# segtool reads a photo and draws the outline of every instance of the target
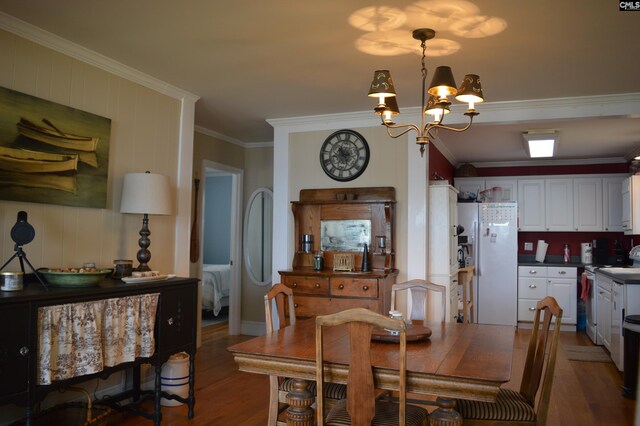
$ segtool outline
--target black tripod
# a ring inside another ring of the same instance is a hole
[[[4,265],[0,267],[0,271],[4,269],[12,260],[18,257],[20,264],[22,273],[25,274],[24,262],[26,262],[31,269],[34,274],[40,282],[47,292],[48,288],[41,276],[37,272],[32,265],[28,259],[20,244],[16,243],[14,247],[15,252],[13,256],[6,261]]]

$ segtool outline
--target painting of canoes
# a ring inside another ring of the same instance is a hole
[[[96,208],[106,208],[108,167],[111,121],[107,118],[5,88],[0,87],[0,199]]]

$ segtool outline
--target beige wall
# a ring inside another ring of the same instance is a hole
[[[273,174],[273,148],[246,148],[227,142],[223,141],[218,138],[196,131],[194,139],[194,157],[193,161],[194,177],[196,172],[201,175],[203,161],[206,160],[235,168],[243,171],[243,207],[238,219],[242,225],[244,218],[244,212],[248,200],[254,190],[260,187],[272,188]],[[269,287],[258,287],[251,282],[245,272],[243,259],[241,259],[241,322],[264,322],[264,311],[262,301],[262,297]],[[198,263],[191,263],[191,276],[198,276]],[[199,206],[201,206],[201,194],[199,194]]]
[[[369,187],[388,186],[396,188],[396,266],[400,271],[399,280],[403,280],[407,269],[406,239],[407,231],[406,221],[398,220],[407,216],[407,169],[406,165],[407,153],[407,143],[389,138],[382,126],[367,128],[356,128],[352,129],[363,135],[367,141],[370,149],[370,160],[366,170],[361,176],[351,182],[341,183],[328,177],[321,168],[319,160],[319,154],[322,143],[333,131],[318,131],[290,134],[289,145],[289,200],[299,200],[299,190],[310,188]],[[290,266],[293,253],[289,253],[289,264]]]
[[[108,199],[106,209],[77,208],[43,204],[0,201],[0,255],[3,261],[15,253],[9,231],[15,223],[17,211],[25,210],[36,233],[35,239],[24,248],[34,268],[80,265],[91,260],[101,267],[110,267],[115,258],[134,258],[138,248],[138,233],[142,225],[142,217],[137,215],[123,215],[119,213],[121,189],[124,173],[149,171],[169,175],[175,188],[178,172],[180,113],[181,105],[179,101],[7,32],[0,30],[0,85],[21,92],[112,119],[109,162]],[[174,216],[150,217],[152,267],[168,273],[173,272],[174,262],[176,220]],[[105,381],[92,381],[87,384],[88,389],[99,391],[119,384],[123,376],[115,374]],[[5,419],[23,412],[3,407],[0,423]],[[5,270],[19,270],[19,263],[13,262]],[[58,397],[53,395],[45,401],[45,407]]]
[[[256,189],[264,187],[272,189],[273,185],[273,147],[245,149],[244,207],[245,211],[249,198]],[[261,287],[252,283],[247,275],[244,265],[244,256],[243,258],[242,281],[242,321],[265,322],[263,298],[264,294],[270,289],[270,285]]]
[[[149,171],[169,175],[175,188],[177,174],[178,140],[180,103],[176,100],[6,32],[0,30],[0,56],[3,65],[0,69],[0,85],[18,91],[106,117],[112,120],[109,163],[108,198],[106,209],[93,209],[41,204],[0,201],[0,221],[3,231],[0,237],[1,257],[7,258],[14,253],[9,231],[16,221],[17,210],[27,210],[29,222],[35,227],[36,237],[25,249],[34,267],[56,267],[80,265],[85,262],[93,262],[102,267],[110,267],[115,258],[135,258],[142,219],[140,215],[123,215],[119,213],[121,189],[124,173]],[[155,216],[150,218],[152,267],[168,273],[174,272],[175,216]],[[19,268],[18,263],[13,261],[8,270]]]

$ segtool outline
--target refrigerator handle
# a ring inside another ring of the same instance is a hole
[[[474,220],[473,225],[473,239],[474,239],[473,243],[476,269],[476,276],[480,276],[481,274],[480,263],[481,265],[480,258],[480,254],[479,243],[480,243],[478,222]]]

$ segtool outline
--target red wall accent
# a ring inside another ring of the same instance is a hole
[[[634,244],[640,244],[640,239],[636,236],[625,235],[621,232],[523,232],[518,232],[518,254],[535,254],[538,240],[543,240],[550,245],[547,250],[547,254],[556,255],[562,255],[564,244],[569,244],[570,252],[572,256],[580,256],[580,243],[591,242],[597,238],[607,238],[609,241],[609,254],[614,256],[614,242],[617,241],[621,242],[627,254],[632,246],[632,239]],[[524,251],[524,242],[533,242],[533,251]]]
[[[433,144],[428,144],[429,154],[429,180],[434,180],[434,173],[436,173],[443,178],[448,180],[451,185],[453,185],[453,179],[455,170],[453,166],[446,158]]]

